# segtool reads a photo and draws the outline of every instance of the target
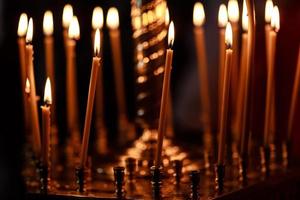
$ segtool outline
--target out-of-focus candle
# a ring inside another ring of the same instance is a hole
[[[44,104],[45,105],[41,106],[42,114],[42,126],[43,130],[42,145],[42,162],[43,166],[48,167],[49,167],[50,149],[50,135],[51,123],[51,119],[50,114],[51,116],[50,106],[52,103],[52,98],[51,93],[52,95],[51,88],[51,83],[49,77],[48,77],[46,81],[45,89],[44,94]]]
[[[271,89],[274,85],[275,80],[274,75],[274,66],[276,48],[276,44],[277,32],[279,31],[280,27],[280,22],[279,11],[277,6],[274,6],[273,11],[272,9],[271,28],[269,38],[270,39],[269,44],[270,56],[268,64],[269,65],[268,70],[267,81],[266,102],[265,116],[264,137],[264,145],[266,146],[268,145],[270,141],[271,124],[272,116],[271,118],[272,111],[271,113],[272,107],[272,99],[275,95],[275,89]]]
[[[170,22],[170,16],[168,7],[167,6],[165,13],[165,23],[166,27],[168,27]]]
[[[32,123],[33,141],[34,145],[33,146],[34,151],[36,155],[36,159],[40,157],[41,149],[41,144],[40,131],[38,113],[36,98],[36,94],[35,79],[34,73],[33,54],[33,45],[31,44],[33,36],[33,21],[31,17],[28,24],[28,27],[26,37],[26,61],[27,71],[29,79],[30,85],[30,92],[31,108],[30,106],[32,117]]]
[[[62,19],[63,29],[63,36],[65,45],[66,47],[66,43],[68,39],[68,32],[69,26],[72,20],[73,16],[73,9],[71,5],[69,4],[67,4],[64,6]]]
[[[229,22],[226,27],[225,36],[226,49],[225,54],[224,76],[223,83],[223,89],[222,93],[220,115],[219,126],[219,137],[218,158],[218,163],[219,165],[223,165],[225,160],[225,143],[227,131],[227,127],[228,107],[228,102],[230,90],[230,78],[231,74],[232,58],[232,43],[233,45],[232,36],[232,30],[231,25]]]
[[[94,44],[94,38],[96,30],[99,29],[100,31],[100,37],[102,42],[102,30],[104,21],[103,12],[102,8],[100,7],[96,7],[93,9],[92,20],[92,44]],[[101,56],[101,51],[100,54]]]
[[[174,41],[175,34],[174,30],[174,26],[173,22],[171,22],[169,28],[168,37],[168,41],[169,47],[167,50],[166,55],[166,59],[164,72],[164,76],[162,93],[160,111],[159,123],[158,130],[157,151],[156,150],[155,165],[156,167],[160,167],[161,163],[161,158],[163,143],[165,125],[166,121],[168,101],[169,89],[171,74],[172,63],[173,55],[173,50],[171,49],[173,45]]]
[[[55,76],[54,57],[54,50],[53,33],[54,29],[53,20],[53,15],[51,11],[46,11],[44,15],[43,24],[43,29],[45,37],[44,36],[45,56],[46,72],[46,76],[50,78],[52,84],[52,88],[51,88],[53,92],[52,98],[53,100],[51,108],[52,112],[52,119],[55,123],[56,100],[55,96],[56,92],[55,81]]]
[[[219,8],[218,17],[219,35],[219,70],[218,89],[218,98],[219,103],[218,104],[219,108],[219,112],[220,114],[221,103],[221,99],[223,88],[222,90],[223,86],[224,69],[225,59],[225,28],[227,24],[228,20],[227,11],[226,5],[222,4],[221,4]]]
[[[198,70],[200,89],[200,97],[202,108],[202,121],[204,129],[204,132],[205,136],[211,134],[211,128],[210,103],[209,82],[208,75],[207,62],[205,42],[205,37],[203,27],[203,25],[205,21],[205,14],[203,6],[200,2],[196,2],[194,6],[193,15],[194,31],[196,50],[197,54],[198,66]],[[205,148],[210,148],[211,144],[205,144]]]
[[[98,76],[98,71],[100,67],[100,60],[101,62],[100,53],[100,33],[99,29],[97,29],[95,34],[94,49],[95,56],[93,57],[92,66],[88,96],[86,112],[84,128],[83,137],[80,156],[80,165],[81,167],[85,167],[86,161],[87,161],[88,147],[90,132],[90,130],[92,115],[94,100],[95,93],[96,89],[96,84]]]
[[[67,41],[67,49],[66,72],[66,92],[67,92],[66,96],[67,102],[66,101],[67,107],[67,124],[68,130],[71,135],[71,138],[75,139],[79,136],[79,132],[78,105],[77,86],[76,57],[76,52],[75,54],[76,46],[76,42],[80,37],[80,29],[77,17],[73,15],[73,18],[69,27],[68,34],[69,37]]]

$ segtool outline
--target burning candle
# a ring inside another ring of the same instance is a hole
[[[75,51],[76,45],[76,40],[78,40],[80,36],[80,30],[78,20],[76,16],[73,16],[73,18],[70,24],[68,32],[69,39],[67,41],[67,49],[66,72],[66,83],[67,89],[66,87],[67,96],[66,94],[67,104],[67,121],[69,133],[71,133],[71,136],[76,138],[78,133],[79,136],[79,127],[78,122],[79,124],[78,115],[77,85],[76,76],[77,78],[76,67],[76,55]]]
[[[55,116],[56,105],[55,102],[56,102],[55,95],[55,75],[54,58],[53,29],[53,15],[51,11],[46,11],[44,15],[43,24],[43,29],[45,37],[44,40],[45,51],[46,71],[46,76],[49,77],[52,83],[52,88],[51,88],[53,92],[52,99],[53,101],[51,109],[52,111],[52,116]]]
[[[71,5],[69,4],[67,4],[64,6],[62,19],[63,29],[63,33],[64,43],[66,47],[66,44],[68,40],[68,32],[69,26],[72,20],[73,16],[73,9]]]
[[[264,144],[266,147],[269,143],[270,135],[271,120],[272,120],[271,116],[272,112],[271,113],[272,105],[272,99],[275,95],[275,90],[271,88],[274,86],[275,79],[274,76],[274,61],[276,49],[276,44],[277,32],[279,31],[280,27],[279,11],[277,6],[275,6],[272,11],[271,26],[271,28],[269,36],[270,41],[269,42],[269,46],[270,54],[268,72],[267,77],[267,81],[266,102],[265,116],[264,137]]]
[[[219,106],[219,110],[221,107],[221,99],[223,88],[222,84],[223,84],[224,71],[225,57],[225,39],[224,41],[225,35],[225,28],[227,24],[228,21],[227,10],[226,6],[223,4],[221,4],[219,8],[218,17],[219,35],[219,75],[218,86]]]
[[[159,167],[161,163],[161,158],[163,142],[164,134],[164,129],[166,121],[167,111],[167,107],[170,81],[171,73],[171,69],[173,56],[173,52],[172,48],[174,41],[174,34],[175,36],[174,29],[174,25],[172,21],[171,22],[169,27],[168,36],[168,41],[169,47],[167,50],[166,54],[166,58],[164,72],[164,76],[162,93],[160,111],[159,122],[158,131],[157,150],[155,160],[155,167]]]
[[[126,107],[125,92],[124,87],[123,72],[121,48],[120,36],[119,25],[119,17],[118,10],[113,7],[108,10],[108,12],[106,21],[109,29],[109,33],[113,58],[114,74],[115,78],[116,92],[117,104],[118,108],[119,116],[118,115],[119,130],[125,129],[128,123]]]
[[[100,37],[102,40],[102,30],[104,21],[103,16],[103,11],[101,7],[96,7],[93,9],[92,20],[92,41],[94,45],[94,38],[96,30],[99,29],[100,31]],[[101,51],[100,54],[101,56]]]
[[[232,48],[233,52],[232,59],[232,66],[231,73],[232,71],[231,79],[231,83],[230,87],[231,87],[232,96],[231,100],[233,111],[233,115],[237,114],[236,113],[235,108],[237,96],[237,89],[239,73],[238,61],[239,55],[239,8],[238,1],[236,0],[229,0],[228,3],[228,18],[232,25],[233,35],[233,40],[234,42]],[[237,137],[236,133],[235,135],[234,133],[234,139],[236,142]]]
[[[51,127],[50,106],[52,103],[52,98],[51,93],[52,95],[51,88],[51,84],[49,76],[46,81],[45,89],[44,94],[44,104],[45,105],[41,106],[42,114],[42,126],[43,130],[42,145],[42,162],[45,167],[48,167],[49,163],[49,159],[50,141],[50,131]]]
[[[270,64],[270,58],[271,58],[269,46],[269,42],[270,38],[269,36],[271,29],[271,24],[270,26],[271,21],[271,17],[273,8],[273,4],[272,0],[268,0],[266,1],[265,10],[265,31],[266,57],[267,70],[269,70]],[[271,111],[270,131],[273,133],[275,132],[275,98],[276,97],[272,96]],[[272,85],[272,90],[275,90],[275,84]],[[270,138],[271,142],[274,138]],[[272,91],[273,94],[276,92]],[[271,135],[273,135],[272,133]]]
[[[234,133],[238,135],[239,134],[241,133],[241,119],[243,116],[243,101],[245,88],[245,84],[246,66],[247,54],[248,30],[248,18],[247,9],[245,1],[243,1],[242,21],[242,26],[243,30],[242,37],[241,56],[240,61],[240,72],[237,97],[236,112],[237,110],[236,115],[234,121]]]
[[[165,15],[165,23],[166,27],[168,27],[170,22],[170,19],[169,10],[170,9],[166,8]]]
[[[292,131],[294,119],[296,109],[296,105],[298,100],[299,91],[300,81],[300,48],[299,46],[298,57],[297,66],[295,76],[294,84],[292,94],[291,104],[290,106],[288,122],[288,141],[291,141]]]
[[[198,65],[198,69],[200,88],[200,96],[202,108],[202,121],[204,128],[204,135],[212,134],[211,133],[211,127],[210,104],[209,83],[208,76],[207,61],[205,43],[205,37],[203,27],[203,25],[205,21],[205,15],[203,6],[200,2],[196,2],[194,6],[193,16],[194,30],[195,42],[197,55]],[[204,144],[207,145],[209,144]]]
[[[225,160],[225,143],[227,131],[227,123],[228,109],[228,105],[230,82],[231,71],[233,51],[232,48],[232,31],[231,24],[227,23],[226,27],[225,36],[225,42],[226,46],[225,55],[224,76],[223,83],[223,88],[222,93],[220,114],[219,127],[219,137],[218,158],[218,163],[219,165],[223,165]]]
[[[91,75],[88,96],[86,112],[85,120],[82,143],[80,155],[80,166],[84,168],[87,160],[88,148],[90,129],[92,114],[94,99],[96,88],[97,83],[98,71],[100,67],[100,59],[101,61],[100,52],[100,33],[99,29],[97,29],[95,34],[94,49],[95,56],[93,57]]]
[[[26,62],[28,73],[29,80],[30,84],[30,92],[31,108],[30,106],[32,117],[32,122],[33,142],[34,142],[33,147],[34,151],[36,154],[37,158],[39,158],[41,150],[40,128],[39,125],[38,112],[36,99],[36,95],[35,78],[34,74],[33,53],[33,45],[31,44],[33,36],[33,21],[31,17],[28,24],[28,27],[26,37]]]
[[[28,78],[26,78],[25,88],[24,92],[25,90],[25,103],[24,105],[26,109],[25,108],[26,114],[25,112],[26,117],[25,115],[26,131],[27,129],[30,134],[32,130],[31,123],[33,120],[32,121],[32,116],[31,111],[33,110],[29,108],[31,108],[30,97],[30,83]],[[31,141],[33,140],[28,139]]]

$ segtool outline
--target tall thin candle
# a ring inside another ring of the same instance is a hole
[[[194,31],[195,41],[198,63],[198,69],[200,88],[200,96],[202,108],[202,121],[204,128],[204,135],[207,136],[211,134],[211,123],[210,108],[211,110],[210,99],[209,86],[208,71],[205,42],[205,37],[204,33],[203,26],[205,19],[205,15],[203,6],[200,2],[196,2],[194,6],[193,18],[194,26]],[[206,148],[210,146],[210,144],[205,144]]]
[[[225,160],[225,143],[227,131],[227,127],[228,107],[228,103],[230,88],[230,78],[231,74],[232,58],[232,42],[233,44],[232,37],[232,30],[231,25],[229,22],[226,27],[225,36],[226,47],[225,58],[224,72],[223,87],[221,106],[220,112],[219,129],[219,137],[218,158],[218,163],[219,165],[223,165]]]
[[[79,124],[78,113],[78,105],[77,86],[76,82],[77,84],[76,61],[76,55],[75,51],[76,45],[76,40],[78,40],[80,36],[80,30],[78,21],[76,16],[73,16],[73,18],[69,27],[69,29],[68,34],[69,38],[66,45],[67,45],[66,79],[66,89],[67,95],[66,93],[67,105],[67,124],[68,130],[71,135],[72,139],[76,139],[79,134],[79,127],[78,122]]]
[[[49,165],[49,160],[50,154],[49,156],[50,144],[50,134],[51,124],[51,120],[50,113],[51,115],[50,106],[52,103],[52,98],[51,93],[52,95],[51,88],[51,83],[49,77],[48,77],[46,82],[44,96],[44,104],[45,105],[41,106],[42,114],[42,126],[43,130],[42,145],[42,164],[46,167],[50,166]]]
[[[290,106],[288,122],[288,136],[287,138],[289,142],[291,140],[293,124],[294,124],[294,118],[296,110],[296,105],[298,101],[299,96],[300,80],[300,47],[299,45],[298,57],[297,66],[295,76],[294,84],[292,94],[291,104]]]
[[[264,137],[264,144],[266,147],[269,143],[270,135],[271,115],[272,113],[271,111],[272,101],[272,97],[274,97],[274,92],[275,92],[272,88],[274,84],[274,67],[274,63],[276,48],[276,44],[277,32],[279,31],[280,27],[279,11],[277,6],[275,6],[272,11],[271,25],[272,29],[269,34],[270,40],[269,44],[270,54],[269,65],[268,70],[267,81],[266,102],[265,116]]]
[[[33,148],[37,157],[38,158],[39,158],[41,151],[41,146],[40,129],[39,125],[38,112],[36,99],[36,95],[35,78],[34,74],[33,53],[33,45],[31,44],[33,35],[33,21],[31,17],[28,24],[28,27],[26,37],[26,58],[29,81],[30,81],[30,95],[31,105],[32,123],[33,141],[34,143]]]
[[[100,33],[99,29],[97,29],[95,35],[94,48],[95,56],[93,57],[91,74],[89,90],[88,95],[87,105],[86,112],[84,128],[83,134],[83,138],[81,147],[80,158],[80,165],[81,167],[85,167],[86,161],[87,161],[88,147],[90,132],[91,121],[95,94],[97,82],[98,75],[98,71],[100,67],[100,63],[101,59],[99,55],[100,51]]]
[[[163,85],[160,110],[159,122],[158,131],[157,148],[155,160],[155,166],[158,167],[161,165],[161,158],[163,142],[164,134],[164,129],[166,121],[168,99],[170,80],[171,74],[171,70],[173,55],[173,50],[171,49],[173,45],[174,41],[174,34],[175,36],[174,30],[174,26],[173,22],[171,22],[169,28],[168,36],[168,40],[169,48],[167,49],[164,73]]]

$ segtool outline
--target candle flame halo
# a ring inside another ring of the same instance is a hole
[[[117,29],[119,26],[119,16],[117,8],[113,7],[109,8],[106,21],[108,28],[113,29]]]
[[[68,28],[72,20],[73,16],[73,9],[71,5],[70,4],[66,4],[64,7],[63,12],[63,18],[62,16],[63,20],[62,18],[63,22],[63,26],[66,30]]]
[[[69,38],[77,40],[80,38],[80,29],[78,20],[76,16],[73,16],[72,20],[69,27],[68,34]]]
[[[205,14],[203,6],[203,4],[199,2],[197,2],[194,4],[193,15],[193,22],[195,26],[202,26],[204,24],[205,20]]]
[[[218,24],[220,28],[225,28],[227,24],[228,20],[227,9],[225,4],[221,4],[219,8],[218,17]]]
[[[236,0],[229,0],[228,5],[228,13],[229,21],[234,22],[232,23],[237,23],[239,20],[239,8],[238,1]]]
[[[19,21],[18,28],[17,32],[19,37],[24,37],[26,35],[28,24],[28,18],[26,13],[22,13],[20,16]]]
[[[99,7],[95,7],[93,11],[92,20],[92,27],[94,30],[98,29],[102,29],[103,25],[103,10],[102,8],[98,6]]]
[[[271,27],[277,32],[279,31],[280,27],[280,17],[279,10],[277,6],[274,6],[273,10],[272,11],[271,23]]]
[[[173,21],[172,20],[169,26],[168,35],[168,44],[171,49],[174,43],[175,34],[174,25]]]
[[[271,21],[273,6],[274,8],[273,1],[271,0],[267,0],[265,6],[265,21],[266,23],[270,23]]]
[[[25,93],[28,94],[30,93],[30,83],[28,78],[26,78],[25,87]]]
[[[45,104],[52,104],[52,96],[51,87],[51,83],[49,77],[48,77],[46,81],[46,83],[44,93],[44,100]]]
[[[32,42],[33,34],[33,21],[31,17],[28,24],[28,26],[26,36],[26,41],[27,43],[31,43]]]
[[[95,56],[99,57],[100,49],[100,33],[99,29],[96,29],[95,35],[94,46],[94,50]]]
[[[53,22],[53,16],[52,12],[48,10],[48,11],[45,12],[43,20],[43,28],[44,34],[48,36],[53,34],[53,28],[54,30],[53,25],[54,27]]]
[[[170,22],[170,19],[169,10],[170,9],[166,8],[165,13],[165,25],[168,26]]]
[[[225,35],[225,42],[228,50],[229,49],[232,47],[233,40],[232,42],[232,33],[233,35],[232,31],[232,27],[230,22],[228,22],[226,26]]]
[[[247,6],[245,0],[243,2],[242,20],[242,27],[244,31],[248,31],[249,22],[248,19],[248,15]]]

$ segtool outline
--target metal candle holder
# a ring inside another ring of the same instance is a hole
[[[80,166],[81,167],[76,167],[75,172],[76,177],[77,191],[81,193],[86,191],[86,173],[85,168]]]
[[[160,199],[161,197],[161,193],[162,179],[161,181],[162,177],[162,167],[159,167],[153,166],[150,168],[151,172],[151,178],[152,194],[154,199]]]
[[[192,200],[196,200],[200,199],[199,184],[200,186],[200,171],[198,170],[194,171],[191,171],[190,174],[189,173],[191,183],[190,188],[191,190],[190,195],[190,199]]]
[[[215,175],[216,173],[215,181],[216,185],[215,189],[220,193],[222,193],[224,190],[224,186],[225,170],[225,165],[223,164],[217,164],[215,167]]]
[[[115,189],[115,194],[118,199],[123,199],[125,198],[126,192],[124,188],[125,182],[124,183],[125,173],[125,168],[123,167],[118,166],[113,168],[114,173]]]

